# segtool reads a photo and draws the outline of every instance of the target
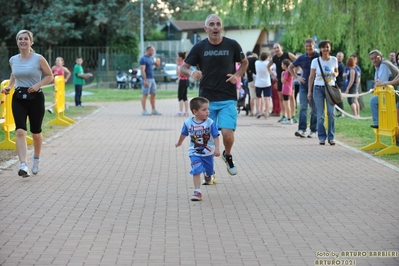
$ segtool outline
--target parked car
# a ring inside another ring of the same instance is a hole
[[[177,72],[177,65],[175,64],[165,64],[164,68],[164,72],[166,75],[167,82],[168,81],[176,81],[178,79]]]
[[[154,68],[154,72],[155,80],[158,82],[168,82],[175,81],[178,79],[177,72],[177,66],[176,64],[172,64],[166,63],[159,67]]]

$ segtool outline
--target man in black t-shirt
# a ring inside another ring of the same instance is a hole
[[[209,37],[194,45],[185,60],[185,62],[181,68],[181,73],[200,81],[199,88],[199,96],[205,97],[210,101],[209,110],[210,112],[209,117],[215,121],[222,134],[225,148],[223,152],[222,157],[226,164],[228,172],[232,175],[237,174],[237,169],[234,163],[231,153],[232,147],[234,143],[234,133],[236,126],[238,116],[236,107],[238,97],[236,85],[237,80],[244,74],[248,66],[248,62],[244,54],[240,45],[234,40],[222,36],[223,27],[220,17],[215,14],[207,16],[204,28]],[[236,71],[235,66],[236,62],[240,63],[240,68]],[[190,70],[190,66],[197,66],[196,70]]]

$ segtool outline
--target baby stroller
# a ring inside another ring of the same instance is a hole
[[[247,105],[246,102],[247,96],[249,96],[249,91],[248,87],[242,84],[241,88],[239,92],[239,98],[237,102],[237,111],[239,115],[241,110],[242,110],[246,112],[246,115],[248,115],[249,111],[249,102]]]

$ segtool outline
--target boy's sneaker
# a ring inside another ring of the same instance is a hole
[[[292,119],[286,119],[282,121],[281,124],[285,124],[289,125],[293,124],[293,123]]]
[[[143,116],[147,116],[151,115],[147,110],[143,110],[142,113]]]
[[[151,113],[151,115],[161,115],[161,113],[156,110],[153,110]]]
[[[286,118],[287,117],[283,116],[277,121],[280,122],[281,122],[285,120]]]
[[[200,192],[194,191],[194,193],[191,197],[191,201],[201,201],[202,199],[202,194]]]
[[[18,175],[24,178],[29,177],[30,175],[28,167],[26,164],[27,163],[21,163],[19,171],[18,170]]]
[[[226,155],[225,151],[223,151],[223,153],[221,157],[226,164],[228,173],[231,175],[236,175],[237,173],[237,169],[235,165],[233,160],[232,155]]]
[[[33,158],[33,162],[31,170],[32,170],[32,173],[36,175],[39,171],[39,165],[40,159],[37,159]]]
[[[216,181],[215,174],[214,174],[210,176],[206,176],[205,174],[202,184],[203,185],[212,185],[216,183]]]
[[[305,132],[303,130],[299,130],[295,132],[295,136],[302,137],[300,138],[305,138]]]
[[[51,114],[53,114],[53,109],[52,108],[48,108],[47,111]]]

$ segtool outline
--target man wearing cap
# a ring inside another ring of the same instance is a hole
[[[387,82],[397,77],[393,75],[390,69],[386,64],[382,63],[384,59],[381,52],[378,50],[374,50],[369,53],[369,55],[370,59],[375,68],[375,73],[374,80],[375,82],[379,81],[381,83],[385,86]],[[378,96],[373,96],[370,100],[370,106],[373,123],[371,126],[373,128],[378,128]]]

